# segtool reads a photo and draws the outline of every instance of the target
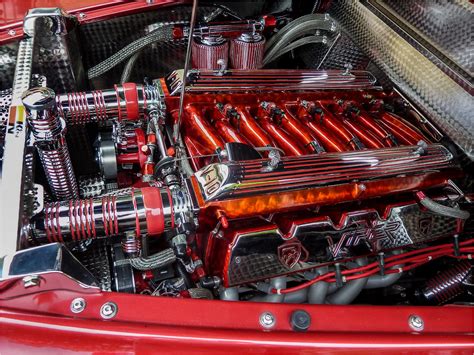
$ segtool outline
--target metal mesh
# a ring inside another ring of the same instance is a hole
[[[348,35],[342,33],[340,37],[339,37],[322,63],[320,69],[340,69],[344,68],[346,64],[350,64],[353,69],[360,69],[362,70],[366,68],[369,62],[369,59],[363,51],[355,45]]]
[[[12,89],[0,91],[0,160],[4,159],[3,158],[5,140],[5,136],[8,123],[9,112],[9,108],[11,103],[12,97]],[[0,167],[1,169],[1,164]]]
[[[88,242],[74,242],[68,246],[74,255],[96,278],[99,282],[101,289],[105,291],[111,291],[111,287],[112,283],[111,278],[111,272],[109,262],[109,247],[107,239],[99,239]]]
[[[423,108],[425,113],[472,159],[474,159],[474,121],[471,116],[474,111],[474,102],[471,95],[449,77],[433,63],[419,52],[360,2],[346,0],[333,3],[330,13],[351,36],[355,43],[362,48],[375,63],[386,72],[387,76],[416,104]]]
[[[413,30],[437,49],[454,62],[471,76],[474,74],[474,52],[471,45],[465,42],[470,38],[472,42],[472,36],[474,29],[474,6],[470,1],[464,0],[449,1],[443,0],[411,0],[407,1],[387,0],[379,0],[376,2],[386,6],[407,24]]]

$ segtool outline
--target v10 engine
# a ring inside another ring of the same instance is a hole
[[[374,289],[384,289],[402,280],[414,291],[410,302],[443,303],[450,299],[447,289],[465,292],[461,285],[470,274],[470,262],[442,265],[449,271],[419,288],[412,273],[431,261],[445,258],[470,259],[474,240],[465,235],[473,196],[459,188],[469,179],[462,156],[445,135],[397,90],[381,88],[372,73],[362,70],[260,69],[283,49],[263,30],[272,21],[238,21],[195,29],[176,25],[172,32],[189,34],[191,51],[183,70],[175,70],[165,77],[138,83],[124,81],[99,90],[57,93],[41,83],[23,93],[22,98],[37,167],[35,180],[35,212],[22,226],[24,252],[52,249],[58,260],[69,260],[71,252],[88,278],[78,280],[100,286],[103,290],[167,296],[275,302],[348,304]],[[68,130],[79,127],[95,137],[87,149],[94,150],[99,173],[89,177],[76,175],[72,154],[85,148],[69,144]],[[327,16],[316,18],[323,31],[332,31],[334,26]],[[451,285],[444,285],[454,272],[465,276]]]

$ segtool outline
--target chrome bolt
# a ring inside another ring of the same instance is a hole
[[[77,314],[77,313],[81,313],[86,307],[86,301],[82,298],[76,298],[72,300],[70,307],[71,312]]]
[[[350,75],[351,73],[351,69],[352,71],[353,67],[350,63],[346,63],[344,66],[345,70],[344,69],[343,75]]]
[[[23,279],[24,287],[27,288],[34,286],[39,286],[40,284],[40,276],[36,275],[30,275],[23,277]]]
[[[16,31],[12,29],[8,31],[8,35],[11,36],[15,36],[16,35]]]
[[[262,327],[266,328],[267,329],[271,328],[275,325],[276,321],[275,317],[272,313],[268,312],[265,312],[260,315],[259,321]]]
[[[424,322],[422,318],[420,316],[416,315],[410,315],[408,322],[410,327],[411,328],[415,331],[421,332],[424,328]]]
[[[81,19],[85,19],[87,16],[85,13],[81,12],[79,14],[79,18]]]
[[[102,318],[106,319],[110,319],[116,316],[116,315],[118,311],[118,307],[115,303],[111,302],[106,302],[108,303],[103,304],[100,310],[100,314]]]

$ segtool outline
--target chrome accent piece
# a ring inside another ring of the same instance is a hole
[[[367,52],[370,57],[379,67],[383,68],[388,77],[417,105],[423,108],[425,114],[472,159],[474,159],[474,121],[471,116],[474,111],[474,101],[471,94],[454,81],[432,62],[392,29],[363,3],[358,1],[345,0],[333,3],[331,14],[347,32],[351,34],[354,42]]]
[[[280,191],[338,184],[377,178],[393,177],[404,174],[417,174],[421,172],[455,167],[452,154],[442,144],[428,145],[421,155],[418,146],[409,146],[371,150],[336,153],[327,153],[323,155],[312,155],[281,158],[278,167],[274,167],[267,159],[211,164],[195,173],[202,194],[205,200],[209,201],[255,194],[276,193]]]
[[[74,256],[67,247],[59,243],[54,243],[22,250],[6,256],[0,259],[0,279],[3,280],[18,277],[28,277],[29,279],[39,277],[43,274],[54,272],[60,272],[88,287],[97,287],[98,283],[94,277]]]
[[[292,222],[288,222],[288,216],[276,216],[273,220],[258,227],[254,226],[247,230],[243,227],[239,227],[233,231],[225,231],[223,239],[229,245],[229,252],[223,259],[230,260],[223,270],[228,270],[226,275],[222,275],[227,287],[307,270],[319,263],[332,262],[345,259],[361,253],[373,253],[425,243],[429,241],[452,236],[457,233],[457,219],[438,215],[421,209],[415,202],[399,206],[392,206],[384,218],[375,210],[369,209],[344,213],[342,220],[334,221],[324,215],[304,217],[299,221],[297,215]],[[290,252],[293,259],[299,253],[292,264],[285,263],[287,255],[281,255],[286,251]],[[440,203],[448,203],[448,199],[441,199]]]
[[[202,38],[222,35],[226,36],[233,33],[253,33],[260,32],[264,29],[264,25],[262,22],[254,20],[241,20],[243,21],[238,21],[219,24],[214,24],[199,26],[195,28],[193,36],[197,38]],[[185,28],[184,31],[189,31],[189,28]]]
[[[76,200],[49,203],[45,204],[43,214],[37,217],[32,227],[34,238],[38,243],[46,243],[68,241],[75,241],[133,233],[137,237],[147,234],[147,211],[145,207],[143,195],[140,189],[134,188],[127,188],[92,199]],[[189,208],[189,198],[182,193],[175,192],[172,202],[168,190],[161,188],[162,209],[165,221],[165,231],[169,230],[174,225],[178,224],[178,220]]]
[[[55,93],[50,89],[42,87],[38,87],[29,90],[24,93],[22,99],[28,113],[28,122],[33,135],[35,139],[35,144],[49,184],[53,197],[57,200],[62,200],[76,198],[79,196],[77,184],[72,165],[66,140],[66,129],[64,120],[60,119],[55,108]]]
[[[259,69],[255,70],[227,70],[224,76],[216,76],[216,72],[212,70],[190,70],[187,81],[186,92],[198,93],[203,92],[241,92],[266,90],[273,91],[283,90],[284,91],[307,90],[352,89],[362,89],[373,88],[376,81],[375,77],[370,73],[366,71],[354,70],[348,76],[344,71],[334,70],[327,71],[305,70],[296,70]],[[183,70],[176,70],[167,76],[165,80],[167,88],[171,95],[176,95],[181,92],[184,75]]]
[[[72,313],[77,314],[83,312],[85,309],[87,304],[84,298],[76,298],[72,300],[70,305],[70,309]]]
[[[106,188],[105,181],[102,176],[93,176],[95,177],[81,178],[79,180],[79,190],[81,198],[92,198],[97,197],[101,195],[105,192]]]
[[[266,329],[269,329],[274,327],[276,323],[276,319],[274,315],[270,312],[265,312],[261,314],[259,318],[259,322],[262,327]]]
[[[24,288],[27,288],[40,285],[41,279],[39,275],[29,275],[24,277],[23,277],[22,281],[23,279]]]
[[[184,98],[188,79],[188,73],[191,63],[192,53],[193,35],[197,14],[198,0],[193,0],[192,8],[190,18],[189,33],[185,59],[184,64],[182,85],[181,83],[180,97],[178,110],[178,118],[177,122],[173,125],[173,131],[172,135],[173,141],[172,143],[175,144],[180,141],[180,136],[181,132],[180,130],[183,113],[184,103]]]
[[[115,317],[118,312],[118,306],[113,302],[108,302],[103,304],[100,310],[100,314],[103,319],[111,319]]]
[[[74,22],[74,17],[69,15],[63,10],[59,8],[34,8],[29,10],[24,19],[23,30],[26,35],[30,37],[34,37],[37,33],[36,28],[38,20],[44,20],[48,23],[48,27],[50,31],[50,34],[61,35],[67,34]]]
[[[422,318],[420,316],[416,315],[410,315],[409,320],[408,318],[408,323],[411,329],[415,331],[420,332],[424,330],[424,322]]]

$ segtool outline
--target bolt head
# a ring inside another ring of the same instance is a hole
[[[103,319],[110,319],[116,316],[116,315],[118,311],[118,306],[114,303],[112,302],[108,302],[103,304],[100,310],[100,314]]]
[[[418,332],[422,331],[424,328],[424,322],[422,318],[420,316],[416,315],[410,315],[408,322],[411,329]]]
[[[16,31],[12,29],[8,31],[8,35],[11,36],[15,36],[16,35]]]
[[[259,321],[262,327],[269,329],[273,327],[276,323],[276,319],[274,315],[270,312],[265,312],[260,315]]]
[[[79,17],[80,19],[84,19],[88,16],[84,13],[82,12],[80,14],[79,12]]]
[[[56,96],[54,91],[48,88],[44,87],[36,87],[28,90],[23,93],[22,98],[23,105],[30,110],[41,110],[50,108],[55,105],[55,98]]]
[[[76,298],[72,300],[70,307],[71,312],[77,314],[77,313],[81,313],[86,307],[86,301],[82,298]]]

